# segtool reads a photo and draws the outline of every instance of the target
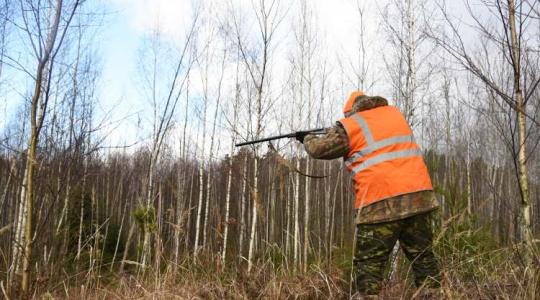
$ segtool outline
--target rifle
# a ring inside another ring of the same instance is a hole
[[[295,132],[282,135],[278,135],[264,138],[256,140],[239,143],[234,146],[238,147],[253,144],[269,141],[274,140],[285,138],[290,138],[303,139],[306,135],[311,134],[324,134],[325,128],[317,128],[319,129],[315,129],[300,131]]]

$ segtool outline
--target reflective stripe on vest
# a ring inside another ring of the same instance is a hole
[[[414,156],[421,156],[422,154],[419,149],[408,149],[410,150],[405,150],[390,152],[378,155],[372,158],[368,159],[352,169],[351,172],[355,175],[360,172],[368,168],[373,165],[386,161]]]
[[[375,151],[394,144],[414,142],[414,139],[412,135],[402,135],[388,138],[375,142],[371,131],[364,118],[360,114],[356,114],[350,117],[356,121],[362,130],[362,132],[366,140],[367,146],[352,154],[345,162],[348,168],[355,162],[361,158]],[[352,174],[354,175],[371,166],[386,161],[395,159],[423,155],[419,149],[411,149],[409,150],[404,150],[384,153],[368,159],[351,170]]]
[[[363,117],[358,114],[354,114],[352,117],[358,124],[361,128],[367,143],[369,145],[374,143],[373,135],[372,135],[371,131],[368,126],[367,123]]]
[[[369,144],[364,148],[356,152],[349,158],[345,162],[348,167],[357,160],[363,156],[365,156],[375,151],[394,144],[404,143],[411,142],[415,142],[413,136],[409,135],[400,135],[402,136],[397,136],[381,140],[382,141],[374,142],[373,144]]]

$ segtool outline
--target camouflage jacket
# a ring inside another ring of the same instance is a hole
[[[357,211],[356,220],[356,224],[364,224],[386,222],[401,219],[421,213],[436,209],[439,205],[432,191],[422,191],[398,196],[379,201],[365,207]],[[304,146],[307,153],[314,158],[327,160],[334,159],[346,156],[350,150],[348,138],[345,130],[338,121],[336,125],[326,130],[325,135],[307,135],[304,140]],[[363,107],[355,104],[352,110],[359,111],[388,104],[384,98],[376,97],[372,97],[373,101],[370,108],[365,107],[366,100]]]

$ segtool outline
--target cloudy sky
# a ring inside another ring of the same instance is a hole
[[[141,98],[140,92],[135,87],[137,83],[134,76],[138,71],[137,62],[142,40],[147,33],[159,26],[160,31],[169,39],[173,41],[182,36],[189,25],[194,2],[189,0],[113,0],[108,6],[108,10],[112,12],[104,27],[102,42],[100,46],[103,57],[103,76],[101,84],[101,107],[103,111],[114,111],[112,119],[122,119],[127,116],[122,125],[122,138],[113,132],[114,139],[136,140],[142,137],[136,134],[134,123],[138,121],[140,112],[148,108],[148,103]],[[310,0],[317,22],[316,27],[321,30],[320,35],[325,37],[330,50],[330,56],[332,51],[353,52],[357,49],[351,46],[352,36],[358,33],[357,25],[358,21],[357,2],[350,0]],[[287,20],[281,26],[282,34],[286,35],[291,29],[292,24],[288,23],[294,16],[295,7],[287,1],[282,1],[283,5],[290,5],[290,9],[286,14]],[[379,8],[371,1],[366,1],[362,4],[368,15]],[[366,18],[366,22],[371,29],[371,35],[374,35],[378,25],[375,18]],[[249,9],[252,5],[250,0],[239,0],[234,2]]]
[[[199,4],[210,6],[214,11],[226,11],[230,5],[252,13],[252,0],[96,0],[99,2],[87,2],[106,12],[102,26],[98,28],[94,45],[98,52],[101,72],[98,88],[99,100],[96,112],[98,120],[105,118],[114,123],[103,134],[109,135],[109,144],[131,144],[136,141],[148,139],[148,132],[140,132],[141,124],[150,108],[148,101],[141,92],[140,84],[140,56],[145,36],[154,29],[159,28],[163,38],[173,43],[181,40],[191,22],[191,17],[195,6]],[[358,56],[358,39],[360,34],[358,6],[362,7],[364,11],[365,36],[367,57],[371,62],[369,78],[374,84],[368,93],[391,97],[381,71],[385,68],[383,61],[385,36],[382,32],[380,12],[384,9],[386,1],[362,0],[305,0],[313,10],[317,37],[321,40],[320,56],[327,60],[334,71],[333,76],[338,72],[345,73],[350,61],[341,61],[345,66],[340,66],[336,60],[337,54],[350,60]],[[298,18],[299,2],[284,0],[280,2],[286,19],[280,26],[276,43],[278,50],[282,50],[272,62],[273,70],[278,75],[286,72],[292,31],[294,20]],[[21,107],[22,96],[29,88],[18,83],[11,83],[11,90],[0,108],[4,117],[0,119],[0,129],[6,124],[6,120],[13,119],[17,108]],[[335,93],[336,112],[340,111],[341,104],[347,95]],[[194,94],[197,94],[197,83],[193,82]],[[142,125],[147,131],[152,126],[147,123]],[[267,134],[277,133],[271,130]],[[194,127],[201,125],[194,122]],[[182,112],[182,106],[177,109]]]

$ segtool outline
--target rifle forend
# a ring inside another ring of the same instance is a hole
[[[264,142],[274,140],[285,138],[302,138],[309,134],[324,134],[325,128],[317,128],[319,129],[315,129],[299,131],[282,135],[278,135],[264,138],[235,144],[236,148],[237,147]]]

